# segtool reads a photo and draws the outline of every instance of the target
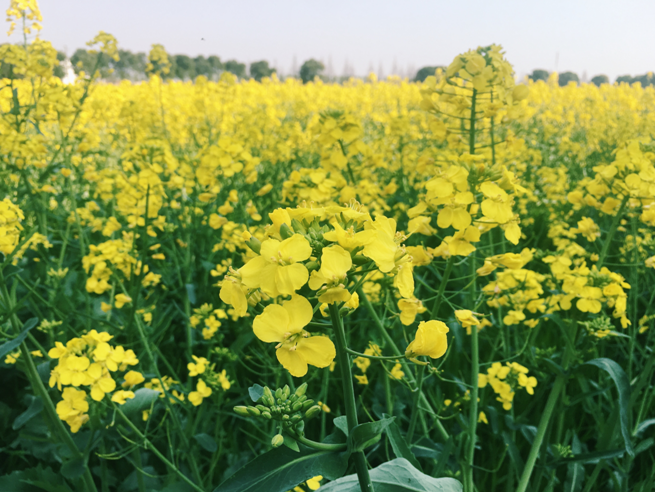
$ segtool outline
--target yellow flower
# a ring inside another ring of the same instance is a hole
[[[443,322],[435,320],[429,321],[420,323],[416,333],[415,338],[408,346],[405,353],[406,357],[413,358],[423,355],[428,356],[434,359],[438,358],[444,355],[447,349],[447,334],[450,330]]]
[[[346,302],[350,300],[351,294],[346,290],[345,285],[347,273],[352,266],[352,260],[350,254],[339,245],[333,245],[323,249],[321,257],[321,268],[317,271],[313,271],[309,280],[309,287],[314,290],[320,290],[325,284],[329,287],[319,297],[319,302],[329,304],[337,302]]]
[[[357,380],[358,384],[364,385],[368,385],[368,379],[366,375],[365,374],[363,375],[354,375],[355,379]]]
[[[132,299],[128,296],[124,294],[120,293],[115,296],[115,304],[116,308],[121,309],[124,305],[132,302]]]
[[[71,428],[71,432],[76,433],[79,429],[88,419],[88,415],[85,415],[89,408],[86,398],[86,392],[82,390],[78,390],[69,387],[64,389],[62,396],[63,400],[58,403],[56,407],[56,411],[60,419],[67,422]]]
[[[111,400],[121,405],[125,404],[127,399],[131,399],[135,397],[135,396],[134,392],[130,391],[122,390],[120,390],[115,393],[112,396]]]
[[[306,267],[299,262],[306,260],[311,256],[312,249],[306,238],[299,234],[295,234],[281,242],[275,239],[268,239],[262,242],[260,256],[255,257],[239,270],[243,283],[250,288],[259,288],[268,295],[275,297],[282,295],[292,295],[307,282],[309,275]]]
[[[402,379],[405,375],[401,368],[403,366],[399,363],[396,363],[390,372],[390,377],[394,379],[398,380]]]
[[[193,391],[189,393],[188,399],[194,406],[198,406],[202,403],[203,399],[209,397],[212,393],[212,389],[207,386],[203,380],[198,380],[196,387],[196,391]]]
[[[471,334],[471,326],[480,326],[481,324],[479,320],[474,316],[474,313],[469,310],[456,310],[455,313],[456,318],[469,335]],[[478,332],[480,329],[478,327]]]
[[[145,379],[141,373],[137,371],[128,371],[124,376],[124,381],[122,384],[123,387],[132,387],[143,382]]]
[[[198,375],[204,373],[209,363],[207,359],[203,357],[192,356],[195,362],[196,363],[188,363],[187,367],[189,371],[189,376],[193,377]]]
[[[255,318],[253,325],[255,335],[261,340],[268,343],[277,342],[276,356],[279,362],[295,377],[303,377],[307,372],[309,364],[321,368],[329,366],[337,354],[333,343],[329,338],[321,336],[310,337],[309,333],[303,329],[313,319],[313,309],[308,300],[301,296],[292,296],[291,300],[283,302],[282,305],[274,304],[267,306],[262,313]]]

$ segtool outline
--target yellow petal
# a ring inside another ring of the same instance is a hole
[[[337,244],[323,249],[321,259],[321,266],[320,273],[330,281],[336,278],[344,278],[352,266],[352,260],[350,254]]]
[[[280,305],[272,304],[264,309],[263,313],[255,317],[253,324],[253,329],[256,336],[261,340],[268,343],[284,341],[285,335],[289,330],[289,312]]]
[[[290,346],[282,346],[276,350],[276,355],[278,360],[284,368],[288,370],[291,375],[295,377],[301,377],[305,375],[308,369],[307,362],[300,356],[296,350],[289,350]]]
[[[285,266],[278,266],[275,275],[275,286],[280,295],[292,295],[299,289],[307,283],[309,276],[308,270],[304,265],[297,263]]]
[[[294,234],[293,236],[283,241],[279,246],[279,251],[281,254],[283,260],[297,262],[306,260],[311,256],[312,250],[311,246],[305,237],[299,234]]]
[[[263,278],[262,271],[265,267],[271,265],[269,261],[266,260],[264,256],[258,256],[251,260],[239,270],[242,281],[248,288],[259,288],[261,279]],[[267,240],[262,243],[262,253],[263,251],[263,245],[272,240]]]
[[[286,327],[286,331],[290,333],[298,333],[313,319],[313,309],[311,304],[304,296],[294,295],[291,300],[285,302],[281,305],[288,315],[288,319]]]
[[[336,356],[336,350],[334,344],[328,337],[322,336],[314,336],[314,337],[303,339],[298,342],[296,352],[309,364],[321,368],[329,366]]]

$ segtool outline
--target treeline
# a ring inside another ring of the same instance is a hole
[[[161,74],[164,79],[193,80],[200,75],[216,81],[223,72],[229,72],[241,79],[254,79],[259,81],[277,72],[276,68],[270,66],[267,60],[252,62],[249,66],[236,60],[228,60],[224,62],[217,55],[192,57],[182,54],[167,56],[171,65],[169,72]],[[76,74],[81,72],[90,73],[98,69],[101,77],[107,81],[130,80],[135,81],[146,80],[148,76],[146,68],[148,64],[148,55],[142,52],[134,53],[128,50],[119,50],[119,60],[115,61],[106,56],[101,56],[85,49],[77,49],[69,59]],[[326,68],[322,62],[315,59],[309,59],[302,64],[298,73],[290,75],[299,78],[305,83],[313,80],[317,77],[325,81],[334,82],[341,82],[351,77],[347,76],[327,78],[323,73]],[[644,87],[655,85],[655,76],[650,72],[644,75],[634,76],[626,75],[618,77],[614,83],[639,83]],[[445,66],[425,66],[418,70],[413,80],[417,82],[422,82],[439,68],[446,70]],[[576,73],[569,71],[557,74],[559,86],[566,86],[569,82],[580,83],[580,79]],[[55,67],[54,74],[62,79],[65,75],[64,64],[66,58],[65,53],[57,51],[57,58],[59,65]],[[547,81],[551,74],[548,70],[536,69],[527,77],[534,81],[542,80]],[[0,60],[0,78],[10,78],[14,75],[10,64]],[[611,83],[606,75],[596,75],[589,81],[598,86]]]

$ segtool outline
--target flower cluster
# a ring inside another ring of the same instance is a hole
[[[58,341],[48,354],[52,359],[57,359],[58,363],[51,372],[49,384],[51,388],[56,385],[62,393],[63,400],[57,404],[57,413],[61,419],[68,423],[72,432],[77,432],[88,419],[89,407],[86,390],[77,388],[87,387],[92,400],[98,402],[103,400],[107,394],[111,394],[111,400],[122,405],[127,399],[134,398],[134,393],[131,389],[144,381],[143,374],[133,370],[125,371],[131,366],[138,364],[138,359],[131,349],[126,350],[121,346],[113,346],[108,343],[113,337],[107,333],[92,330],[85,335],[69,340],[65,345]],[[121,385],[123,389],[117,390],[117,372],[123,372]]]
[[[486,374],[478,374],[478,387],[483,388],[489,384],[497,395],[497,401],[501,402],[505,410],[511,410],[516,390],[522,388],[530,395],[534,395],[534,389],[537,385],[537,379],[533,376],[526,376],[529,372],[527,368],[515,362],[503,364],[496,362],[491,365]]]

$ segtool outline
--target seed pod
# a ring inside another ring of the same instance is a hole
[[[304,396],[306,392],[308,386],[307,383],[303,383],[302,385],[297,388],[294,394],[295,396],[300,397]]]
[[[282,224],[280,227],[280,236],[281,236],[283,240],[291,237],[294,235],[294,231],[286,224]]]
[[[306,410],[311,407],[314,403],[314,401],[310,399],[303,403],[303,410]]]
[[[306,411],[305,416],[308,419],[312,418],[320,412],[320,408],[318,405],[314,405],[316,406],[313,406]]]
[[[248,413],[253,416],[260,416],[261,414],[260,410],[254,407],[250,406],[249,406],[245,408],[247,408]]]
[[[246,417],[250,416],[250,415],[246,406],[237,406],[232,409],[239,415]]]
[[[281,446],[284,442],[284,437],[280,434],[278,434],[274,436],[271,441],[271,445],[276,448]]]

